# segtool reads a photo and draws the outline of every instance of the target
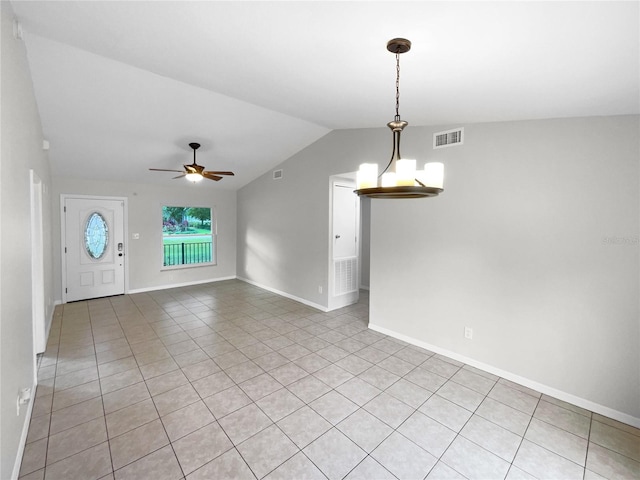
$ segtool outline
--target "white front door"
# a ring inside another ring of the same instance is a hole
[[[65,270],[66,274],[65,296],[66,302],[94,298],[123,294],[125,289],[124,200],[120,199],[98,198],[89,197],[75,198],[69,196],[64,198],[63,209]]]

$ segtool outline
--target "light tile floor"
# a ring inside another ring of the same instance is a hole
[[[531,479],[640,479],[640,430],[547,396],[453,360],[368,330],[368,296],[364,291],[360,303],[326,314],[237,280],[204,285],[73,303],[57,307],[47,349],[39,364],[39,383],[21,470],[21,479],[257,479]]]

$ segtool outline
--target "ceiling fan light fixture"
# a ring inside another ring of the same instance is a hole
[[[411,44],[409,40],[401,38],[394,38],[387,43],[387,50],[396,55],[396,114],[393,120],[386,125],[393,131],[393,149],[391,158],[385,169],[378,175],[378,164],[366,163],[361,165],[357,174],[357,187],[355,191],[358,195],[373,198],[422,198],[436,196],[443,191],[443,181],[444,167],[442,163],[434,162],[425,164],[424,170],[416,170],[416,160],[402,158],[400,152],[400,139],[402,130],[407,126],[408,122],[401,120],[399,112],[399,86],[400,70],[399,55],[410,50]]]
[[[200,182],[203,178],[203,176],[199,173],[187,173],[185,176],[186,180],[193,183]]]

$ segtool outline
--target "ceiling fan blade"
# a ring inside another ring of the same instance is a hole
[[[184,178],[186,175],[186,173],[182,173],[184,174],[174,177],[171,178],[173,179]]]
[[[206,173],[216,175],[225,175],[234,176],[234,173],[230,171],[206,171],[202,173]]]
[[[211,180],[218,181],[222,179],[222,177],[215,175],[211,174],[211,172],[203,172],[202,175],[203,177]]]
[[[182,171],[176,170],[165,169],[149,168],[149,170],[154,171],[160,171],[173,172],[182,173]]]

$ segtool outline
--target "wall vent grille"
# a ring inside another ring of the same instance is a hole
[[[448,147],[462,145],[464,138],[464,127],[455,129],[434,133],[433,138],[433,148],[435,149]]]
[[[278,180],[283,178],[283,169],[273,170],[273,178],[274,180]]]
[[[357,257],[346,257],[348,258],[334,259],[334,296],[341,295],[354,292],[358,290],[357,267]]]

